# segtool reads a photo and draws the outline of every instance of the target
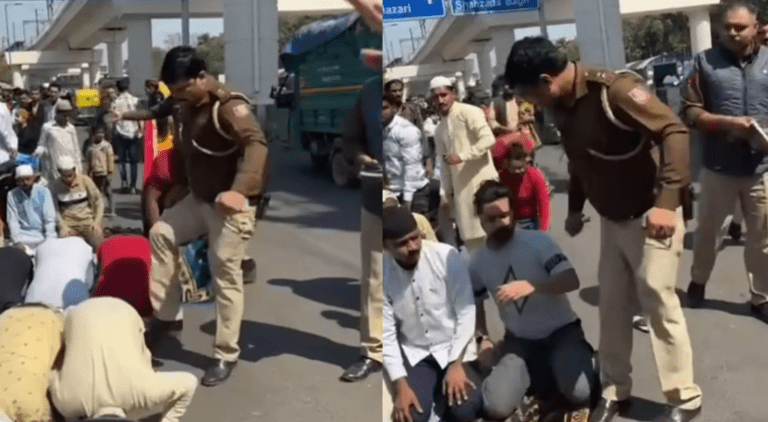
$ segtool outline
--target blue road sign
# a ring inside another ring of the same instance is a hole
[[[383,0],[383,18],[385,22],[402,21],[436,18],[442,18],[446,14],[443,0]]]
[[[502,13],[519,11],[534,10],[539,9],[539,0],[451,0],[452,14],[456,16],[475,14],[479,14]]]

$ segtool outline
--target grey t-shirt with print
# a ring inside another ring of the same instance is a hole
[[[517,229],[512,239],[501,250],[493,250],[484,246],[474,254],[470,267],[470,273],[476,300],[482,300],[490,294],[494,297],[500,286],[516,280],[527,280],[533,283],[546,283],[558,274],[573,267],[555,242],[545,232]],[[529,296],[499,307],[499,313],[506,330],[518,337],[526,339],[544,339],[556,330],[578,319],[565,294],[553,295],[535,291]]]

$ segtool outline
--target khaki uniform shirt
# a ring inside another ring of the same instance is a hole
[[[114,173],[114,154],[112,146],[107,141],[103,141],[97,144],[93,144],[88,150],[88,155],[87,159],[88,167],[88,173],[93,176],[103,176]]]
[[[636,75],[620,74],[576,63],[575,100],[572,105],[559,104],[554,107],[556,120],[562,135],[562,143],[569,160],[570,181],[569,192],[569,211],[580,213],[587,198],[600,215],[616,222],[639,217],[653,206],[674,211],[681,203],[681,196],[690,179],[688,130],[669,107],[648,91],[644,81]]]
[[[70,227],[86,225],[91,225],[102,220],[104,212],[104,204],[100,192],[90,177],[83,174],[77,174],[76,178],[72,186],[68,186],[59,179],[54,182],[51,188],[59,215],[59,223]]]
[[[207,96],[198,104],[188,104],[170,99],[149,110],[136,111],[124,114],[123,118],[143,120],[155,119],[172,115],[174,122],[174,146],[178,151],[172,164],[172,172],[175,183],[188,188],[196,197],[208,203],[213,203],[219,194],[226,191],[236,191],[249,198],[263,194],[268,176],[268,146],[265,136],[255,118],[247,101],[236,96],[223,85],[209,76],[206,83]],[[218,109],[214,120],[214,107]]]

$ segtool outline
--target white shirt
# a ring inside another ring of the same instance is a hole
[[[13,117],[6,103],[3,102],[0,106],[0,141],[2,144],[0,147],[0,163],[10,160],[10,150],[18,150],[18,138],[13,128]]]
[[[68,237],[47,240],[37,247],[36,252],[34,276],[26,293],[25,303],[42,303],[61,308],[65,308],[77,304],[90,297],[90,290],[93,286],[94,276],[93,250],[81,237]]]
[[[396,193],[402,195],[404,201],[410,202],[415,192],[427,185],[429,181],[426,177],[422,161],[421,133],[417,127],[407,120],[399,116],[395,116],[391,122],[385,127],[383,135],[384,164],[389,181],[389,188]]]
[[[34,155],[41,156],[41,171],[49,184],[60,177],[57,167],[57,164],[60,157],[65,156],[69,156],[75,160],[77,172],[81,174],[83,170],[82,163],[82,153],[76,131],[75,127],[70,123],[63,127],[57,124],[54,120],[43,125],[40,141]]]
[[[138,106],[138,99],[132,95],[127,90],[118,96],[115,100],[112,107],[112,111],[123,113],[135,111]],[[118,133],[126,137],[135,138],[141,136],[139,123],[137,121],[125,120],[123,119],[116,123],[115,127]]]
[[[443,369],[450,363],[461,358],[475,331],[475,309],[467,263],[457,250],[450,245],[422,240],[422,247],[418,265],[414,270],[406,270],[399,266],[389,253],[384,255],[383,268],[383,288],[384,292],[383,315],[383,354],[384,366],[393,381],[407,376],[400,349],[413,367],[431,354]]]

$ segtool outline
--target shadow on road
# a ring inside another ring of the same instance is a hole
[[[651,401],[643,398],[635,397],[631,397],[631,405],[626,415],[622,415],[623,418],[638,421],[651,421],[662,414],[663,414],[666,408],[664,404]]]
[[[240,359],[250,362],[257,362],[265,358],[280,356],[286,354],[303,357],[310,360],[324,362],[344,368],[359,355],[359,348],[338,343],[322,336],[290,328],[246,320],[244,320],[241,329],[241,354]],[[215,335],[215,319],[201,325],[201,331],[210,335]]]
[[[359,316],[351,314],[345,312],[341,312],[332,310],[326,310],[321,312],[321,315],[325,318],[329,320],[336,321],[338,325],[343,328],[352,329],[359,329],[360,325],[360,320]]]
[[[586,303],[592,306],[599,306],[599,286],[590,286],[582,289],[578,293],[580,298]]]
[[[729,302],[721,300],[709,298],[705,298],[704,302],[700,309],[704,309],[715,310],[737,316],[750,316],[752,315],[750,311],[749,303],[745,303]],[[689,308],[687,300],[687,295],[685,291],[681,289],[675,289],[683,308]]]
[[[318,212],[308,211],[295,216],[282,216],[280,206],[272,205],[267,209],[264,217],[265,221],[294,224],[305,227],[333,229],[348,231],[360,231],[360,212],[361,202],[359,190],[346,189],[336,186],[329,175],[319,174],[312,170],[307,152],[297,150],[287,151],[277,148],[271,148],[273,166],[272,164],[268,190],[272,195],[272,204],[279,202],[281,193],[297,196],[314,205],[326,209]]]
[[[360,287],[357,280],[349,278],[317,278],[303,281],[286,279],[273,279],[268,281],[268,284],[275,286],[288,287],[297,295],[313,301],[332,306],[357,311],[360,309]]]
[[[701,309],[715,310],[737,316],[752,316],[748,303],[729,302],[717,299],[706,298]],[[595,306],[599,306],[599,290],[598,286],[590,286],[584,288],[579,291],[579,298],[589,305]],[[682,308],[689,308],[687,300],[687,295],[685,291],[679,288],[675,290],[679,298]]]
[[[242,323],[240,341],[241,350],[240,361],[257,362],[266,358],[284,355],[291,355],[303,357],[310,360],[324,362],[344,368],[359,355],[359,348],[338,343],[318,335],[289,328],[251,321],[245,319]],[[184,348],[180,341],[174,338],[168,338],[158,349],[154,357],[163,360],[171,360],[203,370],[214,362],[213,358]],[[216,321],[212,320],[200,326],[201,331],[211,336],[215,336]]]
[[[126,202],[128,201],[119,201],[121,202],[116,202],[115,213],[120,217],[130,220],[135,220],[142,221],[142,211],[140,202],[133,203],[137,201]]]

